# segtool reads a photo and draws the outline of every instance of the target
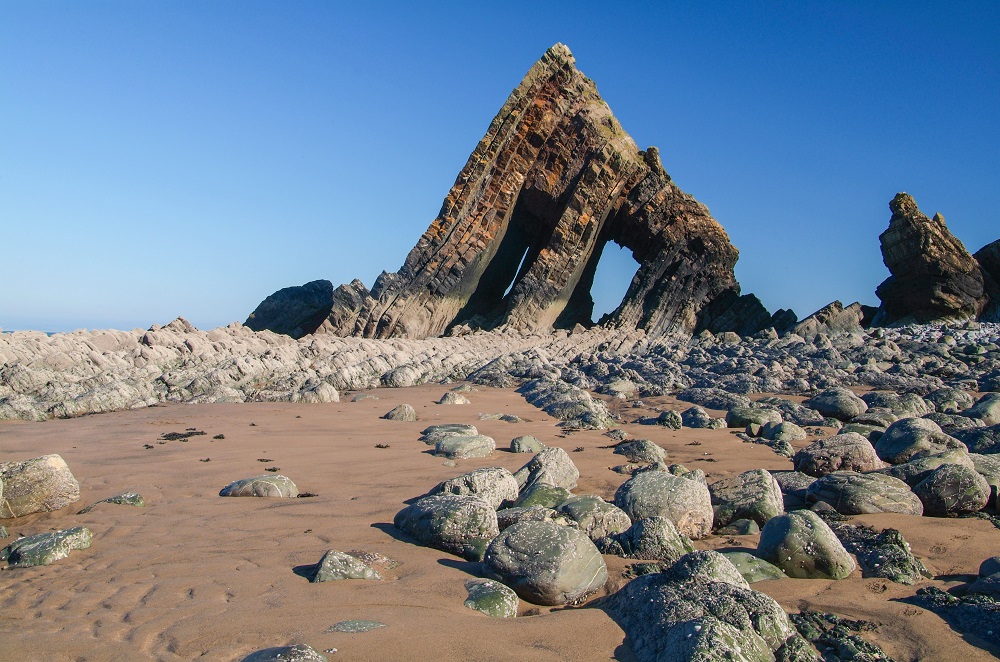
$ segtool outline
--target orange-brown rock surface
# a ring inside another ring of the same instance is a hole
[[[592,82],[577,69],[569,49],[559,43],[548,50],[509,97],[459,175],[440,212],[396,273],[382,273],[369,294],[357,297],[333,297],[327,320],[315,330],[345,336],[422,338],[475,329],[511,328],[527,332],[591,325],[593,308],[590,290],[601,254],[610,241],[630,249],[639,268],[621,304],[603,321],[614,326],[642,329],[653,335],[699,330],[752,332],[769,325],[770,316],[755,297],[741,296],[732,270],[739,254],[705,206],[678,188],[662,166],[656,147],[642,151],[622,128]],[[281,315],[272,296],[247,320],[248,327],[275,329]],[[282,327],[305,328],[299,323],[280,322]]]

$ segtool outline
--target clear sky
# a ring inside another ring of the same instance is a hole
[[[655,144],[675,182],[708,206],[742,254],[736,272],[745,292],[756,293],[769,309],[792,308],[802,317],[835,299],[877,304],[874,289],[887,275],[877,242],[890,217],[887,204],[897,191],[909,191],[928,216],[938,210],[971,252],[1000,237],[1000,2],[810,2],[602,2],[404,3],[262,0],[0,0],[0,328],[9,329],[143,328],[183,316],[202,329],[244,320],[262,299],[279,288],[324,278],[337,284],[359,278],[370,287],[380,270],[395,271],[439,209],[446,192],[510,91],[551,44],[565,42],[640,148]],[[613,309],[636,268],[628,252],[612,250],[594,289],[600,311]]]

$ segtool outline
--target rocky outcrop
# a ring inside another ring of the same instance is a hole
[[[285,333],[313,328],[343,336],[423,338],[503,327],[529,332],[592,325],[593,303],[590,291],[602,252],[612,243],[631,250],[638,269],[620,306],[600,322],[658,335],[704,329],[750,334],[772,324],[772,317],[753,295],[742,296],[732,270],[739,254],[705,207],[676,186],[662,166],[657,148],[640,149],[622,128],[592,82],[577,69],[570,49],[559,43],[548,50],[513,91],[458,176],[439,213],[396,273],[382,273],[369,294],[356,282],[331,294],[325,280],[279,291],[263,302],[246,324]],[[331,300],[327,321],[318,324],[315,315]]]
[[[984,321],[993,322],[1000,322],[1000,238],[980,249],[973,256],[980,266],[984,277],[984,286],[990,299],[984,308],[980,318]]]
[[[888,229],[880,235],[883,260],[892,275],[877,288],[876,292],[882,303],[873,323],[878,326],[973,318],[979,316],[988,302],[981,265],[967,252],[962,242],[951,234],[940,213],[929,219],[918,208],[913,198],[905,193],[898,193],[890,203],[892,214]]]

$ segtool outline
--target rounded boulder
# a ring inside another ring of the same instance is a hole
[[[608,579],[607,567],[602,556],[589,537],[577,530],[544,521],[517,523],[507,528],[490,543],[483,558],[483,568],[486,574],[513,588],[521,598],[538,605],[561,605],[578,601],[601,588]]]

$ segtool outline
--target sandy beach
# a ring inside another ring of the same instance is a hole
[[[94,531],[94,545],[50,566],[0,571],[0,625],[5,659],[98,660],[235,660],[264,647],[305,642],[334,659],[543,660],[631,659],[623,630],[593,602],[623,585],[627,560],[606,555],[610,578],[606,587],[580,608],[538,607],[522,601],[518,619],[492,619],[463,606],[465,581],[477,575],[477,564],[408,541],[392,527],[394,513],[441,481],[485,465],[520,468],[531,456],[505,451],[513,437],[526,434],[567,450],[582,473],[575,494],[598,494],[609,500],[626,477],[610,469],[625,460],[607,447],[614,442],[597,431],[566,432],[511,390],[478,387],[469,405],[435,405],[450,384],[370,391],[380,398],[322,404],[257,403],[189,405],[177,404],[45,422],[0,421],[0,455],[9,461],[60,453],[81,484],[81,501],[60,511],[3,520],[12,537],[83,525]],[[753,587],[774,597],[789,613],[813,608],[878,624],[877,630],[862,634],[897,660],[992,660],[984,642],[967,642],[935,614],[900,601],[927,584],[946,589],[965,584],[1000,546],[1000,532],[987,521],[882,514],[854,518],[877,528],[898,528],[936,578],[911,587],[862,577],[859,569],[846,581],[788,580],[757,582]],[[791,462],[761,445],[743,443],[728,430],[678,430],[626,423],[621,426],[634,438],[649,438],[667,450],[670,461],[705,470],[710,482],[752,468],[791,469]],[[459,460],[451,466],[417,439],[422,428],[438,423],[470,423],[497,441],[498,450],[490,458]],[[346,581],[312,584],[302,575],[328,550],[375,552],[399,565],[378,567],[384,581]],[[312,497],[292,499],[219,498],[218,491],[233,480],[262,474],[265,467],[276,467]],[[695,543],[699,549],[756,548],[756,536],[713,536]],[[642,410],[608,399],[627,422],[674,403],[669,397],[646,399]],[[105,503],[84,514],[76,514],[85,506],[124,491],[137,491],[147,502],[145,509]],[[380,621],[387,626],[365,633],[326,632],[334,623],[354,619]],[[413,405],[420,419],[416,422],[383,421],[380,416],[401,402]],[[515,414],[526,420],[519,423],[478,419],[481,413]],[[162,434],[192,429],[206,433],[184,440],[162,441]]]

